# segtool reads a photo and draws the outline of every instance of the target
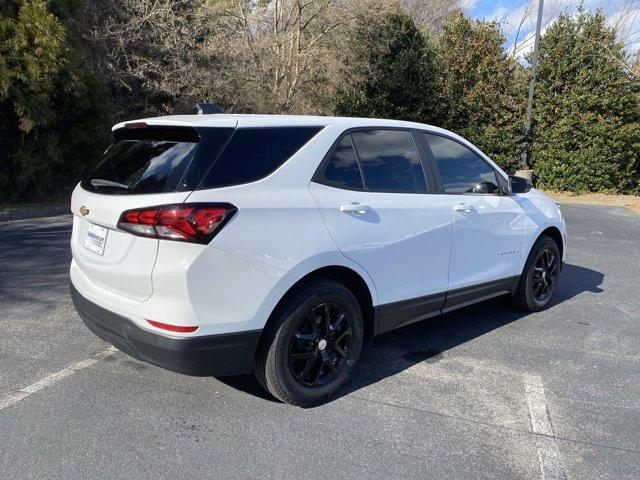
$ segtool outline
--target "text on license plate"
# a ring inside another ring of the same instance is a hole
[[[89,223],[85,238],[84,247],[102,256],[103,255],[106,242],[107,233],[108,229],[94,224]]]

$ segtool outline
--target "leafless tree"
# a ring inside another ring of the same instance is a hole
[[[358,15],[368,14],[374,0],[96,0],[87,4],[85,35],[94,51],[92,56],[97,68],[103,71],[117,89],[123,110],[159,113],[192,109],[195,101],[204,99],[213,101],[232,111],[266,112],[326,113],[331,109],[332,97],[343,77],[340,73],[347,28]]]
[[[96,0],[87,4],[85,16],[81,21],[91,50],[94,66],[108,78],[116,92],[121,109],[130,113],[165,113],[193,109],[193,103],[221,80],[215,71],[222,68],[222,58],[214,55],[206,48],[207,41],[216,31],[216,19],[209,16],[203,7],[204,2],[199,0]]]
[[[510,55],[512,59],[519,57],[526,51],[532,48],[533,44],[533,28],[535,27],[538,4],[539,0],[524,0],[521,4],[519,8],[512,12],[510,21],[512,24],[506,26],[515,31],[513,45],[510,50]],[[542,31],[546,30],[555,20],[563,9],[566,8],[566,2],[561,0],[546,0],[545,5],[544,12],[541,25]],[[523,32],[530,32],[522,37]]]
[[[240,73],[245,83],[238,88],[250,89],[254,92],[255,106],[261,110],[279,112],[301,111],[322,112],[324,108],[323,96],[334,86],[339,67],[340,45],[344,29],[358,14],[351,4],[329,0],[272,0],[266,3],[252,0],[233,0],[223,14],[223,29],[232,40],[233,47],[243,67]]]
[[[640,42],[640,0],[608,0],[599,4],[599,8],[608,14],[609,25],[616,30],[619,40],[623,42],[628,49],[635,50]],[[514,12],[517,16],[510,20],[513,24],[508,26],[515,30],[513,46],[510,51],[510,55],[515,58],[520,56],[532,46],[532,37],[530,33],[522,38],[522,32],[531,30],[535,24],[538,0],[524,0]],[[571,7],[576,7],[582,4],[582,1],[546,0],[542,26],[543,31],[551,25],[562,11],[566,11]]]
[[[640,40],[640,0],[630,0],[618,1],[610,0],[614,7],[617,7],[610,19],[610,23],[617,33],[618,39],[624,43],[627,48],[633,48]]]
[[[409,13],[416,24],[421,28],[428,31],[433,34],[439,33],[443,24],[450,15],[454,12],[463,9],[467,4],[467,0],[401,0],[400,6]]]

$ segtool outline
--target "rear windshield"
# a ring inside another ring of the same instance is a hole
[[[137,194],[171,192],[176,190],[198,147],[199,137],[193,128],[157,128],[121,129],[114,131],[114,143],[108,148],[99,164],[82,182],[82,187],[87,190],[106,194]]]
[[[137,194],[160,193],[222,187],[252,182],[270,174],[286,161],[318,132],[321,127],[291,127],[235,129],[227,128],[202,128],[197,130],[190,127],[149,127],[136,129],[119,129],[114,132],[115,141],[105,153],[103,159],[93,171],[83,179],[81,186],[86,190],[106,194]]]

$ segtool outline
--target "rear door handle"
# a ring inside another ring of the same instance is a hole
[[[371,210],[370,206],[357,203],[341,205],[339,208],[341,212],[352,213],[358,215],[362,215]]]
[[[456,204],[453,208],[454,211],[457,212],[470,213],[473,209],[473,207],[465,203],[459,203],[461,204]]]

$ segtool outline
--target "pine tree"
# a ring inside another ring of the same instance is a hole
[[[523,108],[526,101],[522,82],[518,73],[519,65],[505,54],[503,47],[505,39],[496,23],[472,20],[460,13],[453,16],[445,25],[437,43],[437,117],[441,126],[462,135],[480,148],[504,169],[512,174],[519,166],[519,155],[523,132]]]
[[[621,43],[616,40],[615,31],[607,25],[603,12],[589,13],[581,9],[575,17],[564,13],[541,37],[538,77],[534,107],[534,141],[532,155],[535,173],[541,187],[572,191],[639,192],[640,188],[640,129],[637,90],[631,73],[627,69],[625,52]]]
[[[407,13],[396,11],[392,11],[382,15],[363,16],[359,21],[350,43],[352,57],[350,74],[355,80],[339,94],[335,112],[340,115],[387,118],[424,122],[433,120],[434,70],[433,49],[428,39],[420,32]]]
[[[104,85],[83,67],[79,47],[70,36],[67,28],[60,18],[52,13],[50,3],[43,0],[26,0],[22,2],[9,2],[0,7],[0,201],[33,200],[55,197],[61,198],[78,179],[86,165],[95,160],[108,137],[107,121],[108,99]],[[64,11],[68,2],[57,2],[60,11]]]

